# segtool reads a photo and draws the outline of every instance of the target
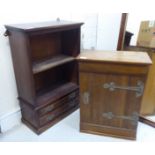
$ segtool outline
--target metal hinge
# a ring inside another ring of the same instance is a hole
[[[116,115],[111,112],[106,112],[108,113],[104,113],[101,115],[105,118],[110,120],[111,119],[122,119],[131,121],[131,124],[136,125],[139,119],[139,116],[137,112],[133,112],[131,116],[120,115]]]
[[[127,90],[131,91],[135,91],[136,93],[136,97],[138,97],[142,96],[144,88],[144,85],[142,81],[138,81],[137,84],[137,86],[117,86],[114,82],[106,83],[102,86],[104,87],[102,88],[109,89],[109,91],[115,91],[117,89]]]

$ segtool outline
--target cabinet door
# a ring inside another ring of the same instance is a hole
[[[116,75],[110,74],[105,74],[89,73],[81,72],[80,75],[80,94],[81,98],[80,105],[80,120],[82,123],[86,123],[106,126],[111,127],[130,129],[132,130],[136,129],[138,120],[138,116],[140,108],[140,103],[143,91],[144,77],[136,75],[124,75],[120,74]]]

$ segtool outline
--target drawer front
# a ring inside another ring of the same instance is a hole
[[[75,91],[73,92],[61,99],[55,102],[50,104],[43,108],[38,111],[40,117],[41,116],[42,116],[48,113],[58,107],[70,101],[71,100],[72,100],[78,96],[79,96],[79,91]]]
[[[79,97],[75,98],[72,100],[63,104],[63,105],[57,108],[51,112],[46,115],[42,116],[40,119],[40,126],[46,125],[45,124],[50,122],[54,120],[64,113],[76,106],[77,106],[79,102],[79,98],[77,98]]]
[[[134,65],[125,64],[121,65],[123,64],[110,63],[106,62],[108,63],[86,62],[80,62],[79,65],[79,70],[83,72],[87,72],[100,73],[121,74],[139,75],[143,75],[147,74],[148,70],[148,66],[142,65],[138,65],[132,64]]]

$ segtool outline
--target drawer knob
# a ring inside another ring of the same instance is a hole
[[[50,121],[54,118],[54,115],[51,115],[47,117],[47,120]]]
[[[71,99],[76,97],[76,93],[75,92],[69,95],[69,99]]]
[[[119,86],[114,83],[115,82],[106,83],[102,86],[104,87],[102,88],[109,89],[109,91],[115,91],[117,89],[127,90],[131,91],[135,91],[136,93],[136,97],[138,97],[142,96],[144,88],[144,85],[142,81],[138,81],[137,84],[137,86]]]
[[[53,109],[53,105],[48,107],[45,109],[45,112],[49,112]]]

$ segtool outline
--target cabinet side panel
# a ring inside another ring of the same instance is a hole
[[[11,30],[9,37],[10,44],[12,56],[13,61],[14,69],[16,80],[18,91],[19,98],[22,98],[28,102],[32,104],[33,104],[35,94],[34,90],[34,86],[32,74],[32,68],[29,55],[29,43],[26,34],[20,32],[12,31]]]

